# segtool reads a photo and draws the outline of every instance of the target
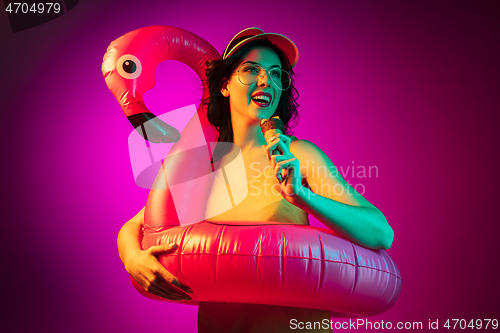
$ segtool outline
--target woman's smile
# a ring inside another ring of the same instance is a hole
[[[271,105],[271,103],[272,99],[273,99],[271,94],[263,92],[257,92],[252,95],[252,98],[251,98],[254,103],[261,107],[267,107]]]

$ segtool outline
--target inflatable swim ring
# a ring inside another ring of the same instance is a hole
[[[330,230],[316,227],[293,225],[282,223],[271,224],[259,222],[242,224],[238,221],[231,223],[202,222],[180,227],[178,215],[184,213],[176,210],[167,182],[162,188],[156,187],[150,191],[145,212],[145,225],[142,245],[144,249],[157,245],[174,242],[180,246],[174,253],[160,258],[162,265],[193,290],[193,301],[171,301],[149,294],[132,279],[134,286],[144,295],[153,299],[195,305],[201,301],[251,303],[331,310],[332,316],[343,317],[371,316],[384,312],[394,304],[400,294],[402,282],[398,268],[385,251],[366,249],[338,236]],[[104,58],[103,73],[110,88],[128,116],[150,112],[146,109],[140,96],[154,85],[154,69],[163,60],[176,59],[192,67],[204,82],[205,61],[218,56],[217,52],[203,39],[184,30],[170,27],[157,26],[139,29],[127,34],[112,42]],[[142,67],[140,75],[128,78],[116,69],[123,64],[124,55],[134,55]],[[208,122],[201,105],[198,114],[206,143],[217,141],[218,133]],[[188,125],[169,154],[181,150],[183,145],[191,139],[192,128]],[[174,132],[160,124],[156,141],[164,141],[163,135],[169,140],[174,139]],[[181,172],[184,162],[182,157],[170,163],[167,168]],[[196,189],[186,188],[186,197]],[[153,118],[152,114],[142,117],[141,121]],[[156,182],[166,182],[165,177],[158,177]],[[130,50],[141,50],[140,56]],[[208,93],[204,85],[204,99]],[[210,152],[210,144],[205,146]],[[143,74],[147,79],[141,80]]]

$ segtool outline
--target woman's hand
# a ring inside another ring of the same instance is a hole
[[[177,245],[173,243],[169,245],[165,244],[151,247],[144,251],[137,251],[134,255],[129,257],[125,266],[128,272],[145,290],[154,295],[173,300],[189,300],[192,298],[185,293],[192,293],[192,291],[188,286],[184,285],[174,276],[162,266],[157,257],[175,251]]]
[[[289,202],[297,206],[302,202],[301,196],[303,193],[305,188],[302,184],[302,179],[300,171],[300,165],[298,160],[290,151],[291,138],[283,134],[278,134],[268,144],[263,146],[265,152],[274,174],[278,181],[275,189]]]

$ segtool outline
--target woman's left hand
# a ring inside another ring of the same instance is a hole
[[[275,188],[286,200],[295,205],[299,204],[301,200],[300,196],[305,189],[305,188],[302,184],[302,179],[300,171],[300,165],[298,160],[290,151],[291,138],[283,134],[277,134],[272,141],[270,141],[268,145],[264,145],[263,148],[266,154],[272,170],[278,181]],[[275,151],[275,155],[271,154]]]

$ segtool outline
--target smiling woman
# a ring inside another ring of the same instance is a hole
[[[247,182],[257,191],[249,193],[238,205],[216,216],[205,219],[212,224],[251,224],[255,226],[292,224],[295,228],[309,225],[308,214],[312,215],[335,233],[357,244],[372,249],[388,249],[395,235],[381,212],[358,193],[338,174],[317,172],[321,167],[329,170],[335,167],[329,158],[314,144],[305,140],[293,140],[290,134],[291,121],[297,118],[297,93],[293,83],[293,66],[297,63],[298,52],[292,40],[277,34],[266,34],[254,27],[242,31],[230,42],[221,59],[207,62],[207,84],[210,95],[205,101],[208,120],[218,131],[218,141],[232,143],[240,148],[246,170],[253,170],[257,175],[248,176]],[[292,331],[291,320],[303,322],[321,322],[330,318],[330,312],[323,307],[317,309],[271,305],[212,302],[201,301],[198,318],[199,332],[283,332]],[[153,223],[148,223],[143,210],[121,228],[118,238],[120,256],[131,276],[151,294],[173,300],[191,300],[192,290],[169,272],[158,261],[157,256],[171,253],[176,249],[176,244],[151,246],[147,250],[141,251],[142,229],[147,236],[160,233]],[[284,132],[275,136],[267,141],[260,127],[261,121],[272,117],[279,117],[283,120]],[[232,154],[228,154],[231,146],[218,144],[211,159],[215,168],[229,164]],[[156,211],[146,215],[148,221],[154,221],[160,214]],[[340,193],[324,190],[329,187],[345,189]],[[149,195],[148,208],[154,204],[154,196]],[[332,331],[327,327],[318,327],[317,332]],[[391,297],[399,293],[396,288]],[[198,238],[210,236],[198,234]],[[168,221],[172,227],[175,221]],[[182,242],[187,242],[182,235]]]

